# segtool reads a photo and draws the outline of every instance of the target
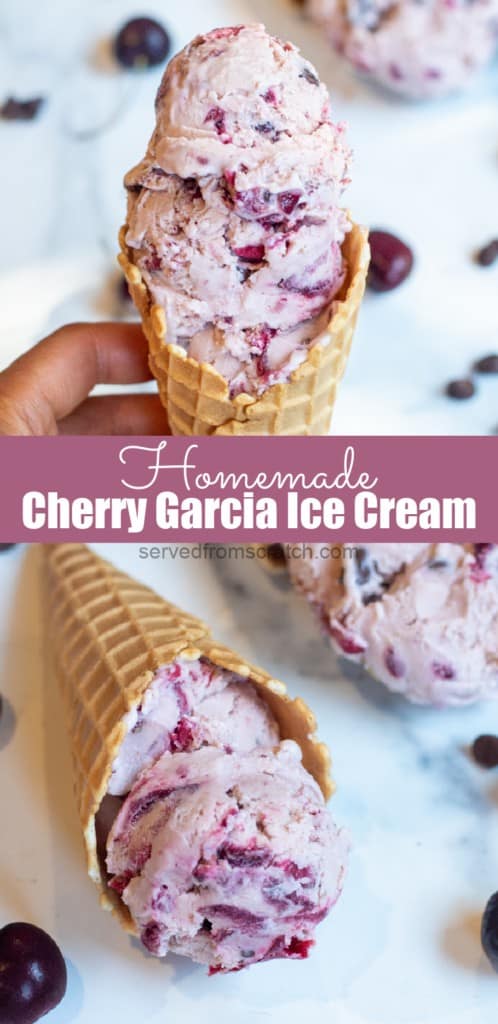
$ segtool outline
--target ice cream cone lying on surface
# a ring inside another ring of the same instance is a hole
[[[340,202],[349,178],[350,153],[344,139],[344,126],[333,124],[328,95],[314,69],[293,46],[271,38],[259,24],[218,30],[196,39],[169,64],[156,103],[157,124],[144,160],[127,175],[128,203],[127,222],[120,235],[120,260],[149,342],[151,364],[173,434],[279,434],[308,435],[328,433],[337,388],[345,369],[365,284],[369,255],[367,232],[353,224]]]
[[[214,641],[205,623],[182,612],[81,545],[64,544],[47,548],[46,575],[51,644],[64,697],[75,769],[75,789],[87,853],[89,873],[100,889],[104,906],[115,911],[125,929],[140,936],[147,949],[160,957],[172,950],[209,965],[210,972],[234,970],[259,961],[281,957],[304,958],[313,942],[315,926],[327,913],[341,891],[348,842],[344,832],[335,827],[324,805],[333,790],[328,751],[316,738],[314,716],[301,699],[290,700],[283,685]]]

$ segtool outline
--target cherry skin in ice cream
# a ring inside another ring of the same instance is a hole
[[[411,99],[425,99],[444,95],[464,88],[477,70],[489,61],[498,48],[498,5],[496,0],[370,0],[308,0],[308,8],[311,14],[324,28],[336,49],[350,61],[357,71],[391,90]]]
[[[4,1024],[33,1024],[59,1004],[65,995],[67,983],[66,965],[60,949],[51,937],[39,927],[25,923],[11,923],[0,930],[0,1021]]]

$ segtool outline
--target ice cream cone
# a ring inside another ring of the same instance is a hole
[[[347,268],[346,280],[339,296],[333,303],[332,316],[326,334],[310,348],[306,359],[291,375],[288,381],[271,386],[259,397],[242,393],[231,399],[227,382],[211,365],[198,363],[179,346],[167,343],[166,317],[162,308],[154,304],[138,268],[132,263],[126,243],[126,226],[120,232],[121,253],[119,260],[141,318],[149,346],[151,369],[158,382],[160,396],[166,412],[170,429],[174,435],[328,435],[338,386],[344,373],[351,346],[359,309],[364,292],[369,260],[369,247],[366,229],[354,225],[342,245]]]
[[[326,746],[318,741],[315,734],[316,723],[312,712],[300,698],[292,700],[287,696],[285,686],[262,670],[248,664],[232,651],[213,642],[208,626],[198,619],[181,611],[144,586],[117,570],[82,544],[62,544],[46,547],[46,596],[51,648],[65,704],[69,737],[73,755],[76,798],[86,847],[89,874],[100,889],[102,906],[115,910],[126,930],[135,931],[127,909],[118,896],[107,887],[105,873],[98,856],[95,818],[107,791],[113,763],[126,733],[124,714],[139,705],[157,670],[178,658],[196,659],[202,656],[221,668],[234,672],[252,682],[273,713],[279,725],[281,737],[294,739],[301,748],[305,767],[314,776],[327,799],[335,789],[330,776],[330,758]]]

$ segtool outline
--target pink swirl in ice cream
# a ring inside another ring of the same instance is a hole
[[[461,90],[475,71],[489,61],[498,47],[498,0],[385,0],[307,0],[311,15],[324,26],[334,46],[359,70],[391,89],[412,98],[426,98]]]
[[[278,743],[279,735],[275,721],[253,686],[233,673],[221,669],[213,665],[206,658],[191,660],[180,658],[157,672],[139,707],[128,712],[125,719],[127,733],[114,763],[108,791],[112,795],[124,795],[129,791],[141,772],[152,765],[165,751],[188,751],[207,745],[218,746],[228,751],[247,752],[259,746],[272,747]]]
[[[303,767],[299,748],[291,741],[285,741],[275,750],[256,750],[248,754],[230,754],[209,746],[190,753],[165,754],[142,776],[124,803],[109,835],[107,863],[112,885],[128,907],[146,948],[158,957],[174,950],[210,967],[210,973],[235,970],[266,959],[307,957],[316,926],[325,916],[341,891],[348,838],[336,829],[326,811],[320,789]]]
[[[179,344],[197,361],[211,363],[229,383],[232,397],[241,392],[260,394],[270,385],[286,379],[305,358],[310,345],[320,342],[345,275],[341,246],[350,225],[340,202],[348,179],[350,154],[344,140],[344,126],[333,124],[328,94],[314,70],[294,46],[269,36],[261,24],[220,29],[199,37],[173,59],[166,72],[157,97],[157,123],[144,161],[127,175],[128,209],[127,246],[155,302],[166,310],[167,342]]]
[[[442,707],[468,704],[478,699],[498,696],[498,546],[491,544],[468,545],[388,544],[379,543],[361,547],[344,545],[341,558],[325,557],[323,546],[313,545],[304,557],[291,557],[288,565],[297,588],[306,595],[317,610],[324,628],[338,652],[361,663],[391,690],[402,694],[414,702]]]

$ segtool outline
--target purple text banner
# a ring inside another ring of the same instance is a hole
[[[376,541],[490,541],[498,539],[498,438],[491,437],[219,438],[0,438],[1,497],[0,504],[0,542],[65,540],[211,542]]]

